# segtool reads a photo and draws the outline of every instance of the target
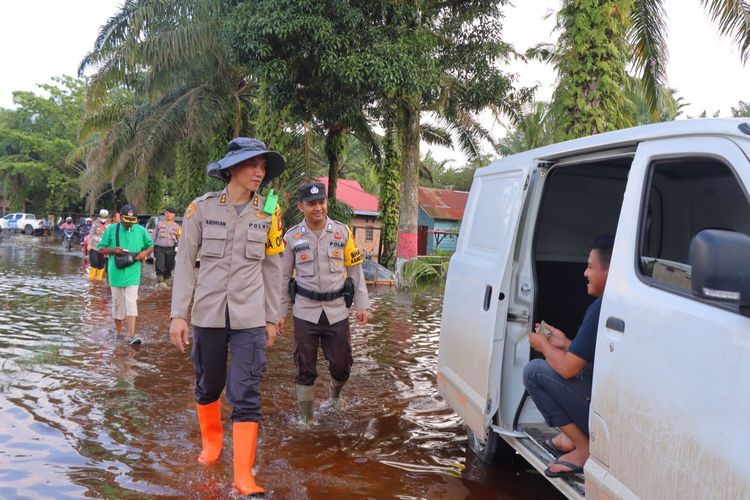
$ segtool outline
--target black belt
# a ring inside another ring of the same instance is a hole
[[[295,284],[296,293],[302,296],[312,300],[319,301],[331,301],[343,296],[344,295],[345,287],[335,291],[325,292],[319,292],[306,289],[302,287],[298,284]]]

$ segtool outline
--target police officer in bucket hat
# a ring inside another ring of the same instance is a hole
[[[185,211],[173,285],[170,333],[171,340],[182,352],[189,343],[188,306],[193,299],[191,317],[193,342],[191,355],[195,371],[195,397],[202,440],[202,450],[197,461],[207,465],[219,460],[223,439],[220,397],[226,383],[227,401],[233,406],[232,415],[234,488],[242,495],[262,496],[264,490],[256,484],[252,471],[261,411],[260,383],[267,366],[266,350],[274,344],[282,290],[280,275],[283,249],[281,215],[272,190],[266,197],[260,194],[261,189],[282,173],[285,163],[280,154],[269,150],[257,139],[240,137],[230,140],[225,158],[207,165],[208,174],[228,182],[221,192],[209,192],[193,201]],[[196,283],[193,278],[194,264],[200,250],[200,270]]]
[[[349,378],[353,362],[349,318],[350,307],[354,306],[358,322],[364,326],[368,319],[369,299],[361,264],[362,258],[349,227],[327,217],[326,188],[321,182],[300,186],[298,196],[298,207],[304,216],[304,220],[287,231],[284,237],[285,252],[283,258],[283,282],[288,286],[288,294],[283,295],[278,330],[283,333],[284,319],[289,301],[293,304],[295,381],[299,411],[302,422],[308,425],[313,423],[314,383],[317,377],[317,353],[320,345],[328,362],[330,375],[330,404],[336,407],[340,402],[341,390]]]

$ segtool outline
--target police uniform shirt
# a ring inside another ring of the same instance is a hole
[[[223,328],[227,325],[225,315],[228,307],[231,329],[245,329],[265,326],[265,322],[276,322],[282,290],[281,271],[281,254],[283,247],[280,212],[277,206],[271,216],[262,211],[266,198],[255,194],[239,216],[225,191],[208,193],[192,202],[185,212],[179,250],[177,254],[172,297],[171,317],[187,319],[189,303],[194,298],[191,319],[192,324],[208,328]],[[197,284],[193,278],[194,264],[200,250],[200,264]]]
[[[355,291],[353,306],[356,310],[369,309],[370,303],[361,263],[362,257],[354,242],[354,238],[348,226],[328,218],[324,228],[318,237],[304,221],[288,230],[284,237],[285,250],[283,256],[283,281],[285,288],[294,271],[297,284],[305,289],[318,292],[333,292],[341,289],[348,274],[353,279]],[[331,301],[316,301],[297,294],[293,308],[293,316],[314,323],[318,322],[324,310],[330,325],[346,319],[350,315],[344,298],[340,297]],[[285,315],[290,296],[286,292],[282,294],[281,317]]]
[[[174,247],[181,234],[181,230],[180,225],[175,222],[170,223],[165,220],[161,220],[157,225],[156,236],[154,243],[155,246],[168,247]]]
[[[102,222],[98,217],[93,223],[89,231],[89,237],[88,248],[96,250],[99,244],[101,243],[102,237],[108,225],[108,222]]]

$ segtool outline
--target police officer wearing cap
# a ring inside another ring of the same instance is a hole
[[[219,192],[210,192],[192,202],[185,211],[180,247],[177,255],[172,297],[170,338],[182,352],[189,343],[187,318],[189,303],[193,300],[191,318],[193,334],[192,358],[195,371],[195,396],[202,439],[202,450],[197,460],[207,465],[219,459],[223,441],[220,396],[226,384],[227,400],[233,407],[232,415],[234,487],[243,495],[263,495],[263,489],[257,485],[252,473],[261,408],[260,383],[267,366],[266,351],[274,342],[281,295],[281,254],[284,250],[281,227],[281,215],[272,191],[265,197],[260,194],[262,188],[282,173],[285,163],[280,154],[267,150],[263,143],[255,139],[239,137],[229,142],[226,157],[208,165],[208,175],[227,181],[227,187]],[[194,265],[200,251],[200,269],[196,284],[193,278]],[[227,358],[231,351],[228,371]]]
[[[160,286],[167,286],[165,280],[170,279],[175,266],[175,250],[178,240],[181,235],[181,227],[175,220],[176,210],[171,206],[165,208],[164,215],[164,219],[158,221],[154,240],[154,266],[157,277],[157,281]]]
[[[306,424],[313,424],[314,385],[317,375],[316,369],[318,349],[320,345],[328,362],[331,377],[330,390],[331,404],[338,405],[342,388],[349,378],[353,362],[349,321],[349,307],[354,306],[359,324],[364,325],[368,321],[369,298],[361,265],[362,258],[349,227],[327,217],[326,188],[321,182],[300,186],[298,207],[304,216],[303,222],[289,229],[284,237],[283,280],[288,286],[288,293],[283,296],[278,330],[283,334],[284,318],[289,301],[293,303],[295,380],[300,418]]]

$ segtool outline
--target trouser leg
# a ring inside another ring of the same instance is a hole
[[[293,356],[296,369],[295,384],[302,385],[308,386],[313,385],[317,377],[317,355],[320,339],[316,324],[294,317],[294,351]]]
[[[348,318],[331,325],[328,324],[327,318],[323,317],[318,326],[323,330],[321,337],[321,344],[323,352],[329,364],[329,371],[333,380],[342,383],[348,380],[353,362],[350,331],[350,327]]]
[[[227,383],[227,401],[233,405],[232,422],[259,422],[261,417],[261,403],[260,384],[267,367],[265,326],[250,329],[230,330],[229,340],[230,356],[230,364]]]
[[[227,361],[229,334],[229,330],[224,328],[205,328],[192,325],[193,345],[191,355],[195,372],[195,379],[194,396],[197,403],[204,405],[218,400],[225,386],[227,375]]]
[[[523,376],[525,386],[548,425],[556,427],[574,423],[587,435],[589,434],[589,427],[588,423],[592,384],[591,380],[578,377],[570,379],[565,379],[555,372],[546,360],[534,359],[529,362],[525,368]]]
[[[154,264],[155,272],[157,277],[164,277],[165,273],[165,251],[164,247],[158,246],[154,246]]]
[[[104,265],[106,261],[103,257],[98,251],[91,249],[89,252],[89,262],[91,267],[97,269],[103,269]]]
[[[175,247],[165,247],[164,252],[165,258],[164,273],[163,275],[165,279],[169,279],[175,267]]]

